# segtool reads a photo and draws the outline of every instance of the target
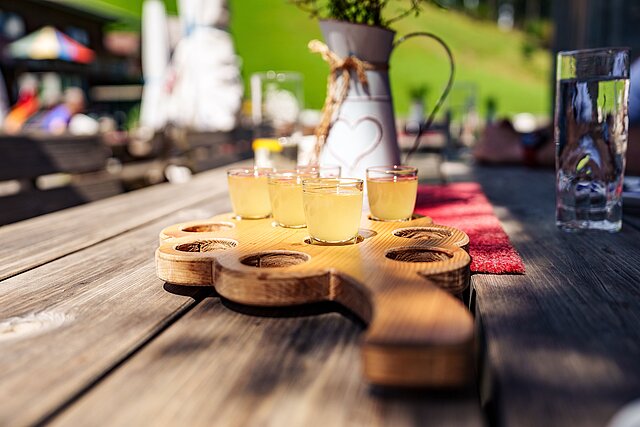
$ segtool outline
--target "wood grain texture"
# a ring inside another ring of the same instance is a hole
[[[381,385],[407,386],[454,387],[472,383],[474,378],[474,348],[473,319],[462,303],[448,293],[461,294],[468,286],[470,256],[461,248],[469,244],[466,235],[457,230],[432,224],[430,218],[418,218],[404,223],[371,221],[363,215],[360,234],[365,237],[357,244],[338,246],[313,245],[305,243],[308,233],[306,229],[288,229],[272,226],[272,219],[254,220],[237,220],[229,213],[199,224],[178,224],[162,231],[160,237],[163,242],[156,253],[158,276],[172,284],[214,286],[219,294],[237,303],[259,306],[285,306],[326,301],[338,302],[358,315],[369,327],[363,343],[364,373],[370,382]],[[166,238],[187,233],[188,237]]]
[[[476,312],[481,319],[485,334],[492,393],[484,398],[492,398],[493,418],[496,425],[516,426],[604,426],[621,406],[640,395],[640,232],[625,225],[621,234],[597,233],[567,234],[556,229],[554,218],[554,177],[552,172],[512,168],[478,169],[478,178],[511,240],[526,262],[527,274],[523,276],[502,276],[476,275],[471,278],[477,295]]]
[[[35,423],[56,410],[118,364],[177,317],[193,306],[198,294],[192,290],[178,296],[163,290],[163,283],[155,277],[154,264],[151,254],[157,246],[157,232],[169,221],[177,221],[182,217],[179,211],[162,220],[69,255],[3,281],[0,285],[0,393],[3,402],[0,406],[0,425],[27,425]],[[219,209],[228,209],[227,197],[223,196],[218,200],[195,206],[209,216]]]
[[[0,260],[0,280],[15,275],[113,237],[155,220],[176,211],[183,210],[183,214],[178,216],[180,221],[199,217],[206,218],[206,214],[190,208],[197,204],[226,194],[227,189],[224,169],[219,169],[196,175],[190,183],[181,185],[163,184],[103,200],[9,225],[0,227]]]
[[[54,421],[53,425],[71,426],[126,425],[173,425],[237,427],[270,426],[340,427],[345,426],[447,426],[468,427],[484,425],[477,399],[472,393],[437,394],[426,392],[415,392],[401,394],[381,393],[371,389],[362,381],[358,340],[362,328],[337,313],[319,314],[309,317],[309,307],[261,310],[237,313],[222,305],[217,297],[205,300],[126,364]]]

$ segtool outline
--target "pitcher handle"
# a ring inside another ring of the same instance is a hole
[[[433,33],[425,32],[413,32],[400,37],[393,45],[394,49],[403,42],[411,38],[418,37],[425,37],[433,39],[443,47],[448,57],[450,65],[450,74],[445,88],[428,117],[424,126],[421,125],[418,131],[414,144],[407,154],[405,161],[406,164],[411,156],[416,152],[419,147],[422,133],[428,130],[432,124],[437,113],[446,99],[452,87],[455,73],[455,63],[453,55],[447,44],[439,37]]]

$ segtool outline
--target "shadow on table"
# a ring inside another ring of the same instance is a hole
[[[220,297],[221,303],[226,307],[236,312],[251,316],[274,318],[283,318],[306,317],[330,313],[336,313],[340,314],[358,326],[362,329],[366,329],[366,324],[354,313],[340,304],[332,301],[326,301],[295,306],[281,307],[260,307],[241,304]]]
[[[164,290],[172,294],[191,297],[197,300],[201,300],[208,297],[215,298],[219,298],[223,306],[235,312],[255,317],[278,318],[284,318],[307,317],[330,313],[338,313],[354,323],[362,329],[366,329],[366,324],[352,311],[337,303],[332,301],[326,301],[293,306],[269,307],[261,307],[242,304],[234,302],[220,296],[213,287],[175,285],[170,283],[165,282],[164,286]]]
[[[217,296],[216,290],[212,287],[198,286],[192,286],[176,285],[166,282],[165,281],[163,288],[166,291],[172,294],[182,296],[186,296],[191,297],[197,300],[201,300],[206,297],[211,296]]]

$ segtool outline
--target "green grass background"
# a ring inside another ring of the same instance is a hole
[[[395,23],[394,28],[399,35],[415,31],[433,32],[445,40],[452,50],[456,61],[456,88],[450,100],[454,106],[462,105],[462,92],[475,87],[477,105],[482,113],[488,96],[496,98],[499,114],[530,112],[536,114],[548,114],[550,110],[551,58],[549,52],[537,49],[529,60],[521,53],[525,35],[517,31],[502,32],[493,23],[478,21],[459,13],[428,6],[420,17],[410,17]],[[317,22],[286,0],[229,0],[231,15],[231,31],[236,44],[236,49],[242,60],[242,72],[246,82],[253,72],[269,70],[302,71],[305,81],[305,100],[308,108],[321,108],[325,93],[328,68],[318,55],[311,54],[307,48],[308,40],[321,37]],[[429,87],[428,104],[432,106],[445,83],[448,73],[447,56],[434,41],[417,39],[408,41],[392,55],[390,71],[395,108],[402,114],[408,110],[410,89],[423,85]],[[143,0],[91,0],[92,4],[120,12],[134,20],[140,15]],[[168,10],[173,13],[176,9],[175,0],[166,0]]]

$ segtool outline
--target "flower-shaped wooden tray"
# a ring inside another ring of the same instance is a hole
[[[213,286],[221,296],[238,303],[259,306],[288,306],[329,300],[342,304],[360,317],[369,326],[362,344],[364,374],[368,380],[376,385],[395,386],[456,387],[468,384],[474,378],[474,327],[472,315],[457,296],[468,287],[470,258],[466,251],[469,241],[467,235],[457,229],[435,224],[427,217],[415,218],[407,222],[381,222],[362,217],[359,243],[342,246],[324,246],[309,244],[307,229],[289,229],[273,226],[272,219],[254,220],[237,220],[229,213],[206,220],[176,224],[163,230],[160,235],[161,244],[156,253],[157,277],[173,284],[195,286]]]

